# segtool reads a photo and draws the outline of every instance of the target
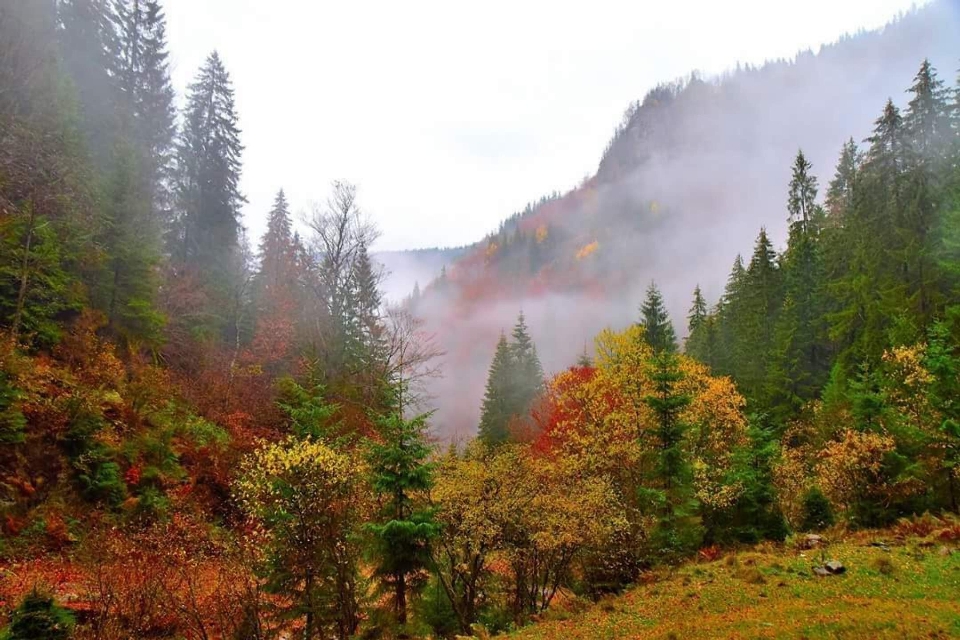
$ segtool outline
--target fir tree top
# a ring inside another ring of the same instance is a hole
[[[665,352],[672,353],[677,350],[676,335],[663,301],[662,296],[655,283],[651,282],[647,290],[646,298],[641,308],[642,319],[641,323],[645,330],[645,339],[655,352]]]

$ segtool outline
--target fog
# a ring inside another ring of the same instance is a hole
[[[545,224],[562,240],[554,247],[547,273],[498,273],[495,259],[486,267],[460,260],[450,272],[453,287],[429,289],[418,310],[445,350],[444,377],[433,384],[435,430],[444,438],[465,438],[475,433],[487,371],[500,330],[509,332],[522,309],[548,375],[571,365],[603,327],[621,328],[637,320],[646,287],[654,279],[661,289],[679,336],[684,335],[693,288],[699,283],[710,304],[716,303],[738,252],[747,263],[760,227],[766,227],[778,251],[786,239],[786,203],[791,163],[801,147],[819,176],[822,201],[842,145],[851,136],[859,142],[868,136],[888,97],[904,108],[907,90],[923,58],[929,58],[945,82],[952,87],[960,54],[960,21],[955,3],[940,2],[915,12],[879,32],[862,33],[788,61],[775,61],[758,68],[737,70],[720,77],[687,80],[659,87],[630,109],[592,179],[519,225]],[[392,295],[438,269],[436,256],[421,260],[413,253],[408,264],[393,260]],[[573,258],[578,247],[597,240],[599,248],[584,261]],[[481,241],[472,250],[482,252],[487,243]]]

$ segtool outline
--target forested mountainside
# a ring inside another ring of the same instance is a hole
[[[692,77],[659,85],[628,109],[602,157],[597,174],[569,193],[549,195],[506,220],[498,230],[476,244],[449,272],[447,279],[433,287],[434,300],[422,305],[421,312],[438,334],[457,378],[437,387],[445,424],[456,434],[471,434],[483,381],[499,330],[510,326],[521,308],[537,341],[545,347],[544,362],[547,371],[557,371],[572,362],[599,329],[632,321],[651,279],[657,280],[673,318],[683,318],[697,283],[711,305],[718,300],[733,257],[751,252],[751,240],[763,225],[775,246],[785,241],[788,226],[785,193],[794,156],[801,147],[821,180],[829,180],[842,147],[852,137],[858,144],[868,135],[879,108],[890,98],[902,108],[919,60],[926,59],[949,75],[957,64],[960,21],[956,2],[935,2],[907,14],[880,30],[849,35],[817,52],[803,51],[792,60],[772,61],[758,67],[739,67],[718,78]]]
[[[280,184],[262,238],[248,238],[241,219],[244,147],[228,60],[211,51],[181,100],[171,86],[164,9],[158,0],[1,0],[0,5],[0,636],[3,640],[373,638],[485,636],[543,620],[561,602],[576,608],[657,577],[692,558],[715,559],[731,546],[760,543],[767,551],[817,547],[846,530],[882,527],[908,547],[910,589],[883,589],[900,575],[891,560],[858,584],[859,593],[887,593],[869,628],[897,629],[904,599],[923,607],[913,579],[933,589],[955,589],[960,484],[960,83],[954,81],[958,54],[940,63],[952,24],[946,3],[919,10],[878,35],[865,33],[828,51],[915,32],[885,63],[895,88],[837,140],[820,140],[834,115],[804,131],[783,113],[732,119],[723,137],[741,140],[761,120],[739,167],[717,150],[689,155],[691,170],[671,182],[683,154],[628,155],[622,148],[657,104],[632,109],[599,174],[571,193],[543,198],[444,269],[447,252],[427,252],[441,263],[439,278],[398,305],[385,303],[383,274],[370,250],[378,232],[361,213],[354,185],[336,181],[298,230]],[[702,100],[761,69],[714,82],[684,84],[668,91],[673,104]],[[670,314],[675,286],[688,270],[704,284],[690,291],[690,312]],[[958,604],[930,596],[938,612],[917,632],[939,634]],[[808,567],[788,562],[803,584],[841,572],[833,563]],[[719,574],[757,585],[779,562],[769,553],[761,568]],[[836,170],[813,164],[802,150],[839,146]],[[782,79],[753,96],[782,106],[791,83]],[[819,58],[772,65],[785,73]],[[737,228],[735,208],[758,215]],[[834,98],[837,71],[819,90]]]
[[[384,270],[383,289],[386,299],[398,302],[409,296],[418,297],[421,289],[438,277],[467,251],[465,247],[456,248],[432,248],[375,252],[371,257]]]

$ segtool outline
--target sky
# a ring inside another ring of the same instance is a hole
[[[232,76],[245,151],[241,187],[248,199],[243,218],[253,241],[259,237],[276,190],[284,188],[297,216],[324,202],[334,179],[357,184],[361,206],[382,231],[376,250],[466,245],[481,238],[503,219],[546,193],[569,190],[595,171],[604,148],[630,102],[640,99],[657,83],[688,75],[693,69],[710,76],[743,63],[757,64],[831,41],[848,32],[879,27],[915,3],[898,0],[808,0],[801,2],[754,0],[639,2],[635,1],[489,0],[485,2],[366,0],[165,0],[173,82],[181,95],[209,52],[216,48]]]

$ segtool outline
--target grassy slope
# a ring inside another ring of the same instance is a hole
[[[960,555],[954,543],[916,539],[892,544],[889,552],[868,544],[877,537],[863,533],[827,547],[826,559],[837,558],[849,568],[845,575],[817,579],[809,570],[822,553],[770,546],[747,553],[732,554],[711,563],[692,564],[653,576],[653,580],[615,599],[606,600],[565,620],[547,620],[521,630],[512,636],[519,639],[645,638],[960,638]]]

